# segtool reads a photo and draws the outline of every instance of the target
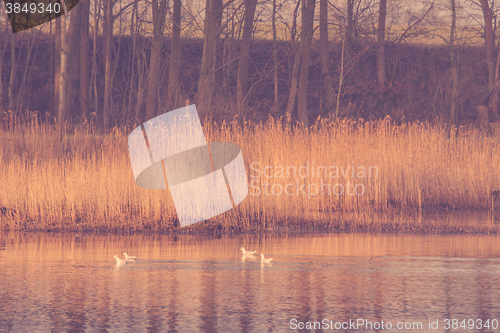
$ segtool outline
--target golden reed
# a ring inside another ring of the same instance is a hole
[[[394,225],[396,219],[411,226],[412,217],[426,210],[488,210],[490,194],[500,188],[500,146],[498,138],[488,137],[474,129],[450,128],[442,124],[415,123],[395,125],[386,120],[370,122],[320,120],[310,129],[282,124],[281,120],[270,119],[263,124],[251,124],[243,121],[218,124],[205,120],[204,128],[208,141],[228,141],[238,144],[243,151],[250,188],[248,197],[236,208],[210,220],[184,228],[188,230],[199,228],[234,230],[279,230],[292,224],[326,230],[350,223],[377,225]],[[129,130],[115,128],[105,134],[98,134],[89,126],[79,126],[61,136],[56,127],[31,121],[0,130],[0,230],[71,230],[118,231],[177,230],[175,207],[168,190],[144,190],[135,185],[129,159],[127,141]]]

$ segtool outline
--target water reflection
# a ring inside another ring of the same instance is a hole
[[[500,236],[380,235],[356,234],[324,235],[246,235],[215,238],[200,236],[162,236],[156,235],[118,236],[0,233],[0,331],[36,332],[63,331],[239,332],[290,331],[291,321],[303,323],[326,320],[333,323],[360,319],[376,322],[421,322],[425,332],[430,320],[440,323],[437,331],[446,332],[444,319],[500,319]],[[125,252],[139,256],[136,260],[117,267],[113,255]],[[241,247],[257,249],[256,256],[242,256]],[[261,263],[260,252],[275,259],[270,263]]]

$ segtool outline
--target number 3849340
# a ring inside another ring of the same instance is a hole
[[[485,320],[479,319],[473,320],[475,319],[444,319],[444,329],[454,330],[459,329],[469,329],[473,330],[482,329],[498,329],[499,324],[497,319],[489,319]]]
[[[43,2],[38,3],[34,2],[28,3],[27,2],[22,4],[14,2],[15,3],[9,2],[5,4],[6,8],[7,14],[26,14],[30,13],[33,14],[37,13],[41,14],[48,13],[53,13],[58,14],[61,10],[61,5],[58,3],[41,3]]]

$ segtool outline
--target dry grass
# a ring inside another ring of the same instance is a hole
[[[227,141],[236,143],[242,148],[250,183],[249,196],[236,208],[208,221],[185,228],[248,229],[278,229],[292,224],[326,229],[345,225],[346,221],[376,225],[394,224],[395,219],[408,224],[420,211],[428,209],[488,209],[490,192],[500,189],[500,146],[498,140],[474,130],[448,129],[443,125],[415,124],[393,125],[389,121],[363,122],[322,120],[309,130],[284,126],[281,122],[271,119],[264,124],[232,123],[215,124],[207,121],[203,127],[209,141]],[[0,130],[0,208],[0,229],[36,230],[177,230],[176,213],[169,191],[141,189],[135,185],[130,165],[127,142],[128,130],[116,129],[106,134],[97,134],[89,127],[81,126],[65,134],[61,140],[57,130],[50,126],[33,123]],[[363,184],[365,195],[327,195],[326,186],[323,194],[307,196],[308,187],[314,193],[314,183],[320,187],[322,181],[332,188],[336,184],[352,184]],[[309,162],[310,177],[293,176],[293,172]],[[293,195],[275,195],[288,184]],[[350,168],[344,176],[339,168],[353,167],[357,171],[353,178]],[[303,184],[305,193],[297,195],[296,187]],[[280,170],[278,166],[283,166],[284,177],[274,177]],[[334,167],[339,167],[338,177],[331,177]],[[365,167],[366,177],[360,177],[359,167]],[[323,168],[318,178],[319,166],[325,166],[329,172],[325,175]],[[369,167],[373,167],[372,176],[368,177]],[[269,183],[266,196],[264,183]]]

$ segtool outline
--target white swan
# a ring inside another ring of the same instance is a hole
[[[125,255],[125,260],[128,261],[135,260],[136,258],[136,256],[129,256],[127,253],[123,252],[124,257]]]
[[[256,251],[257,250],[251,251],[246,251],[244,247],[241,247],[240,249],[242,252],[244,256],[252,256]]]
[[[267,258],[267,259],[263,256],[265,255],[261,253],[261,263],[272,263],[270,262],[274,259],[272,258]]]
[[[121,259],[116,255],[114,255],[114,257],[116,260],[116,265],[119,266],[124,265],[126,263],[126,259]]]

